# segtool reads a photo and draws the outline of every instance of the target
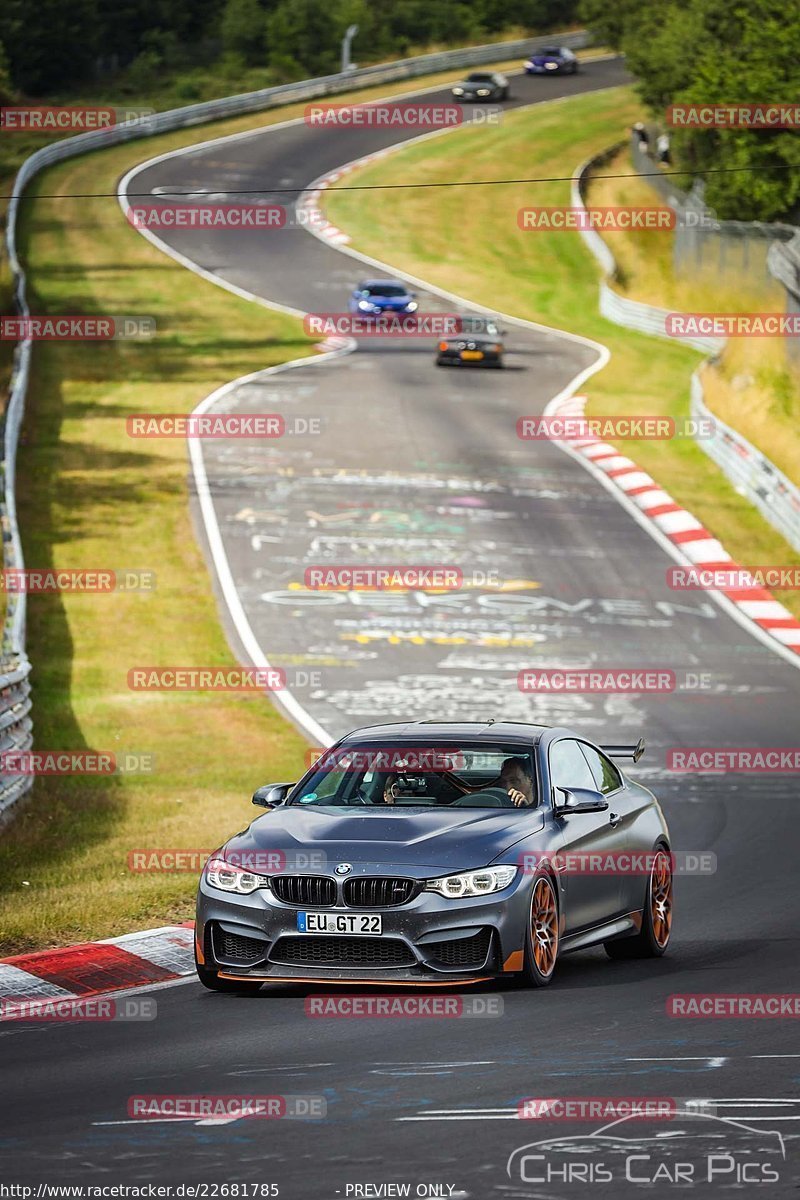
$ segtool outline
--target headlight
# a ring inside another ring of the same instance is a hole
[[[477,90],[477,96],[490,96],[490,89],[483,88]]]
[[[415,301],[410,301],[406,306],[407,311],[412,312],[416,311],[418,307],[418,303]]]
[[[555,62],[547,62],[545,65],[546,69],[553,70],[557,69],[559,64]]]
[[[224,858],[215,857],[208,861],[205,868],[205,879],[213,886],[225,891],[243,894],[250,894],[259,888],[268,886],[268,880],[266,876],[257,874],[228,863]]]
[[[455,96],[460,96],[464,94],[464,89],[460,87],[454,87],[452,90],[452,94]]]
[[[366,300],[358,300],[358,308],[364,311],[370,311],[375,307],[372,303]]]
[[[425,890],[436,892],[448,898],[456,898],[482,896],[504,889],[512,882],[518,872],[515,866],[501,866],[494,868],[487,868],[462,874],[453,875],[428,881]]]

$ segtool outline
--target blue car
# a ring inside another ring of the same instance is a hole
[[[363,281],[354,289],[349,301],[349,311],[360,316],[378,316],[384,313],[414,313],[418,307],[416,296],[402,281],[377,279]]]
[[[524,69],[527,74],[576,74],[578,67],[578,61],[575,54],[569,49],[565,47],[551,47],[535,52],[524,65]]]

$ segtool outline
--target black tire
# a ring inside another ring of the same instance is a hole
[[[557,892],[552,879],[549,875],[543,874],[535,877],[531,892],[529,917],[526,923],[525,938],[524,964],[521,981],[526,987],[544,987],[550,984],[556,967],[559,945],[559,918]],[[537,938],[539,950],[534,949],[533,928],[534,924],[539,924],[542,935],[547,931],[550,942],[547,958],[551,960],[548,968],[543,964],[541,951],[545,945],[543,936]],[[539,909],[539,918],[534,917],[534,908]],[[544,903],[537,903],[537,891]]]
[[[578,64],[576,61],[574,64],[573,62],[571,74],[573,74],[573,75],[578,73]]]
[[[247,995],[256,994],[261,989],[261,983],[253,981],[239,981],[220,978],[217,971],[200,964],[197,960],[197,954],[195,949],[195,967],[197,975],[199,981],[206,989],[217,992]]]
[[[664,847],[660,846],[656,850],[652,869],[648,881],[641,928],[637,935],[611,940],[603,944],[609,958],[616,961],[624,961],[660,957],[664,955],[669,945],[673,912],[671,855]],[[666,892],[664,893],[664,876],[661,868],[666,867]],[[660,909],[665,912],[663,917],[656,916]]]
[[[511,95],[509,87],[503,89],[501,100],[509,100]]]

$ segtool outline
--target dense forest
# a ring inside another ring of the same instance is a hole
[[[155,72],[167,72],[232,60],[248,67],[264,65],[277,83],[339,70],[341,40],[349,24],[358,24],[359,32],[353,47],[353,58],[364,64],[403,56],[411,50],[432,45],[457,45],[494,37],[508,30],[524,35],[571,24],[575,19],[577,0],[111,0],[4,0],[0,13],[0,84],[8,92],[37,97],[76,88],[125,68],[144,81]]]

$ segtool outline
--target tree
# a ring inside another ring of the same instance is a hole
[[[619,0],[611,3],[607,0],[581,0],[578,10],[578,19],[591,29],[599,43],[615,50],[621,49],[623,41],[646,5],[646,0]]]
[[[675,92],[673,104],[752,104],[779,103],[794,104],[800,91],[800,9],[787,7],[775,0],[754,0],[731,7],[720,0],[694,0],[703,18],[703,36],[692,79]],[[797,129],[735,129],[692,129],[675,133],[674,142],[678,162],[697,172],[707,171],[705,197],[721,218],[772,221],[791,212],[800,200],[800,141]]]
[[[13,85],[28,94],[40,95],[91,77],[96,52],[97,0],[38,0],[34,6],[23,0],[5,0],[0,15],[0,37],[7,51]]]
[[[264,13],[258,0],[227,0],[222,18],[221,31],[224,51],[239,58],[248,66],[256,66],[264,62],[265,52],[265,30]]]
[[[624,51],[642,99],[660,123],[665,125],[668,105],[720,105],[758,103],[794,103],[800,91],[800,8],[777,0],[665,0],[657,6],[634,0],[624,0],[608,9],[604,0],[582,0],[581,13],[605,42]],[[792,211],[800,199],[800,141],[797,130],[690,128],[676,128],[671,138],[675,165],[706,180],[705,199],[721,218],[773,220]]]

